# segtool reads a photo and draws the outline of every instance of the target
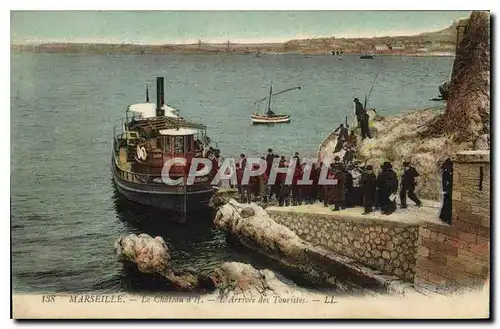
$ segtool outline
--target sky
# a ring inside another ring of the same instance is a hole
[[[321,37],[366,37],[408,35],[434,31],[448,27],[454,21],[468,16],[470,12],[464,11],[11,11],[11,43],[17,44],[28,43],[60,42],[122,43],[145,44],[194,43],[199,41],[215,43],[228,41],[236,43],[283,42],[288,40]]]

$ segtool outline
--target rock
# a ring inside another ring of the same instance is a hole
[[[450,133],[455,133],[455,139],[460,142],[472,142],[483,133],[489,130],[490,112],[490,81],[491,77],[490,66],[491,57],[490,52],[490,14],[486,12],[472,12],[467,21],[467,26],[460,41],[457,46],[456,54],[453,66],[449,94],[446,107],[444,127],[439,127]]]
[[[171,267],[169,250],[165,242],[162,237],[157,237],[153,238],[147,234],[129,235],[120,237],[115,243],[115,249],[119,260],[125,263],[127,262],[135,264],[138,271],[143,274],[150,275],[160,275],[165,279],[165,283],[172,285],[174,289],[182,291],[196,291],[208,289],[214,286],[208,282],[204,276],[198,276],[190,271],[184,271],[180,272],[176,271]]]
[[[374,258],[379,258],[381,256],[381,252],[378,250],[373,250],[371,253]]]
[[[441,99],[446,100],[448,99],[450,86],[450,82],[448,81],[449,82],[444,82],[443,84],[439,86],[439,92]]]
[[[164,274],[170,267],[170,255],[168,247],[162,237],[153,238],[146,234],[135,235],[134,233],[129,235],[120,237],[115,243],[115,250],[120,261],[129,261],[135,263],[140,272],[148,274]]]
[[[245,205],[239,203],[232,198],[228,203],[219,208],[215,218],[215,225],[247,248],[260,253],[273,260],[284,267],[314,284],[327,284],[337,286],[336,274],[331,272],[331,264],[325,249],[317,247],[303,240],[288,228],[275,222],[263,208],[254,203]],[[254,216],[244,218],[241,214],[241,208],[252,207],[254,211]],[[340,245],[340,250],[344,247]]]
[[[403,276],[404,272],[399,268],[396,268],[394,272],[395,275],[399,276]]]
[[[208,273],[202,274],[192,270],[186,270],[182,272],[175,271],[171,267],[169,249],[161,236],[153,238],[146,234],[129,234],[116,240],[115,247],[118,259],[123,262],[129,262],[135,264],[140,273],[147,275],[159,275],[164,279],[165,283],[180,291],[216,291],[222,296],[227,297],[231,295],[245,294],[245,296],[275,295],[279,296],[296,294],[304,291],[290,281],[278,276],[273,272],[267,269],[259,270],[248,264],[233,262],[227,262],[223,263]]]
[[[268,295],[285,295],[294,293],[297,289],[296,285],[290,281],[286,281],[282,278],[278,278],[275,273],[267,269],[259,270],[248,264],[236,262],[226,262],[213,270],[210,277],[215,284],[218,290],[221,295],[227,297],[240,294],[260,296],[261,294]]]
[[[250,207],[246,207],[241,211],[241,215],[244,219],[245,218],[251,217],[255,215],[254,209]]]
[[[382,257],[385,259],[390,259],[390,255],[388,251],[384,250],[382,253]]]
[[[479,136],[474,143],[474,149],[477,150],[489,150],[490,148],[490,135],[488,134],[483,134]]]

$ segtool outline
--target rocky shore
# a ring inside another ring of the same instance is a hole
[[[405,279],[362,265],[354,259],[334,252],[329,248],[304,240],[286,226],[281,224],[258,204],[241,204],[232,199],[219,208],[214,222],[217,227],[225,232],[229,240],[240,244],[249,250],[260,254],[275,262],[283,271],[303,282],[307,282],[306,286],[331,290],[341,294],[349,294],[376,295],[382,293],[409,294],[418,292]],[[235,262],[222,263],[214,269],[206,272],[190,270],[179,271],[173,268],[170,258],[169,248],[161,237],[152,237],[146,234],[131,234],[119,238],[115,244],[118,260],[147,280],[159,282],[162,290],[172,291],[195,292],[223,296],[245,294],[273,294],[281,296],[303,294],[317,294],[317,291],[304,288],[268,269],[257,269],[248,264]],[[384,233],[381,227],[378,234]]]
[[[272,296],[285,297],[292,294],[295,298],[304,295],[311,296],[315,293],[299,287],[292,282],[267,269],[259,270],[248,264],[236,262],[224,262],[209,272],[184,271],[180,272],[172,268],[168,246],[161,237],[152,237],[146,234],[131,234],[118,238],[115,245],[118,260],[128,267],[133,267],[142,278],[149,281],[156,280],[162,283],[161,290],[212,294],[222,298],[241,295],[250,296]]]

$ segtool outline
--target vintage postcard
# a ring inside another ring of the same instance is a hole
[[[490,189],[490,13],[486,11],[11,11],[10,75],[12,291],[12,319],[150,318],[167,319],[283,318],[322,319],[485,319],[490,318]]]

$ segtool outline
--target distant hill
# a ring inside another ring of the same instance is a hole
[[[148,53],[258,53],[262,54],[271,53],[323,54],[338,50],[346,54],[372,53],[389,54],[419,54],[442,52],[454,53],[455,49],[458,22],[455,22],[448,27],[442,30],[410,36],[405,36],[362,38],[321,38],[290,40],[284,43],[244,44],[235,44],[231,43],[217,44],[204,43],[188,44],[145,45],[123,44],[72,43],[49,43],[37,45],[11,45],[11,50],[16,51],[43,52],[58,52],[105,53],[135,53],[139,54]]]
[[[456,21],[448,27],[439,31],[431,32],[410,36],[395,36],[364,38],[320,38],[296,40],[291,40],[285,43],[285,48],[289,51],[301,51],[314,52],[328,49],[337,50],[341,50],[345,53],[378,52],[393,52],[409,53],[423,51],[432,52],[455,51],[457,28],[458,23]]]
[[[446,42],[444,41],[456,42],[456,41],[458,22],[453,22],[450,26],[444,29],[438,31],[432,32],[422,33],[416,36],[424,37],[425,38],[429,38],[435,41],[441,41]]]

